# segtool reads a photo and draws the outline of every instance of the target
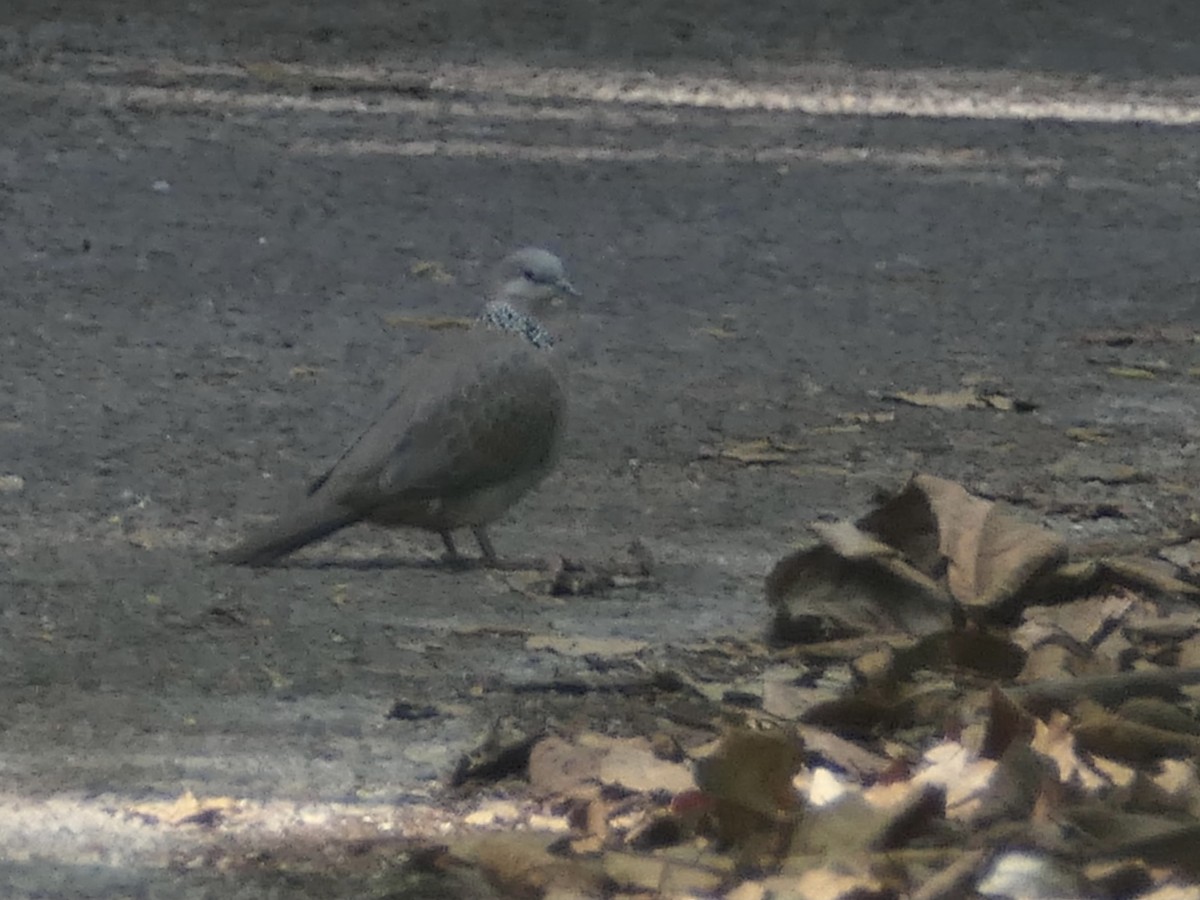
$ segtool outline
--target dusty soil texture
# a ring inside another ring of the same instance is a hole
[[[85,822],[77,802],[102,811],[182,791],[305,804],[437,805],[440,781],[501,715],[548,728],[569,721],[615,732],[644,729],[651,708],[532,689],[592,677],[604,661],[526,648],[529,634],[644,639],[643,666],[687,666],[705,640],[762,633],[761,576],[820,517],[853,515],[915,470],[955,478],[1077,538],[1152,534],[1188,519],[1200,484],[1197,346],[1191,339],[1086,342],[1096,330],[1196,323],[1199,160],[1194,126],[806,112],[807,106],[758,100],[755,90],[875,93],[1018,96],[1022,85],[1113,102],[1131,92],[1193,98],[1198,29],[1097,10],[1081,21],[1054,5],[1019,14],[998,3],[994,19],[938,4],[861,2],[785,6],[726,4],[591,5],[578,17],[551,3],[485,4],[7,3],[0,17],[0,580],[0,765],[9,827],[0,826],[2,894],[29,895],[272,896],[282,887],[159,868],[171,856],[153,836]],[[280,507],[377,412],[428,333],[394,317],[471,314],[487,267],[509,248],[533,242],[559,251],[586,297],[562,320],[574,411],[562,467],[492,533],[502,554],[604,562],[639,539],[655,559],[655,583],[555,598],[520,576],[440,567],[429,535],[353,529],[270,571],[213,566],[208,555]],[[890,391],[958,391],[967,382],[1035,403],[1033,412],[923,408],[892,403]],[[786,459],[766,466],[719,458],[719,450],[769,437]],[[731,84],[728,103],[685,85],[691,75]],[[398,700],[435,711],[431,718],[388,719]],[[416,264],[434,261],[455,279],[443,284]]]

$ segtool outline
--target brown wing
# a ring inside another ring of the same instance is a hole
[[[358,440],[328,474],[318,490],[331,492],[340,502],[364,512],[376,506],[412,500],[453,497],[504,483],[522,473],[548,465],[557,449],[566,399],[548,355],[518,337],[495,332],[479,332],[438,345],[405,368],[403,389],[382,416]]]

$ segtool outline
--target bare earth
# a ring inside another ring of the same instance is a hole
[[[577,20],[556,4],[519,3],[504,20],[468,0],[437,5],[138,4],[96,3],[9,3],[0,15],[0,477],[0,653],[0,857],[4,896],[107,896],[140,884],[149,896],[271,896],[276,887],[156,874],[173,851],[150,827],[115,823],[110,812],[147,797],[225,794],[328,817],[357,807],[397,816],[437,801],[440,781],[500,714],[553,726],[573,717],[601,730],[635,729],[646,712],[614,701],[548,697],[522,687],[587,676],[594,661],[526,647],[530,634],[645,639],[644,664],[684,666],[704,640],[762,633],[761,577],[818,516],[851,516],[914,471],[933,472],[1010,501],[1074,539],[1150,534],[1187,520],[1200,485],[1197,344],[1173,339],[1113,346],[1083,340],[1096,330],[1196,323],[1200,159],[1194,125],[1172,123],[1170,108],[1151,124],[902,114],[930,97],[1079,97],[1080,109],[1138,96],[1193,99],[1198,47],[1117,12],[1063,25],[1053,9],[960,31],[937,4],[814,4],[801,15],[761,11],[753,21],[709,2]],[[551,598],[527,577],[437,566],[435,537],[354,529],[275,570],[216,567],[207,557],[277,508],[372,418],[429,331],[396,318],[472,314],[486,268],[511,247],[530,242],[562,254],[585,298],[562,322],[572,370],[572,429],[561,469],[493,532],[502,555],[603,563],[639,539],[655,558],[654,585]],[[950,411],[894,404],[891,391],[955,391],[971,383],[1037,404],[1034,412]],[[765,466],[717,458],[720,450],[769,437],[785,459]],[[435,708],[431,719],[388,719],[397,700]]]

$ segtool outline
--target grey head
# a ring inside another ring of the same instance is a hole
[[[553,345],[553,339],[538,318],[553,301],[564,296],[580,296],[578,292],[568,279],[561,259],[550,251],[534,247],[527,247],[518,250],[506,257],[498,266],[494,291],[482,317],[484,322],[490,327],[519,333],[540,349]]]
[[[513,252],[499,264],[496,275],[496,288],[493,298],[507,302],[523,312],[535,314],[551,300],[565,296],[578,296],[578,292],[567,278],[564,264],[560,258],[550,251],[535,247],[526,247]]]

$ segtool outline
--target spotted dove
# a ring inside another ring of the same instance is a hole
[[[387,526],[411,526],[439,533],[449,558],[458,557],[452,531],[470,527],[488,564],[497,565],[497,557],[486,528],[549,473],[555,461],[563,425],[565,396],[550,350],[553,340],[535,316],[549,301],[564,294],[577,295],[558,256],[539,248],[524,248],[501,262],[496,288],[481,317],[468,332],[445,336],[402,368],[402,386],[386,410],[310,488],[306,497],[265,529],[218,556],[224,563],[263,566],[360,520]]]

